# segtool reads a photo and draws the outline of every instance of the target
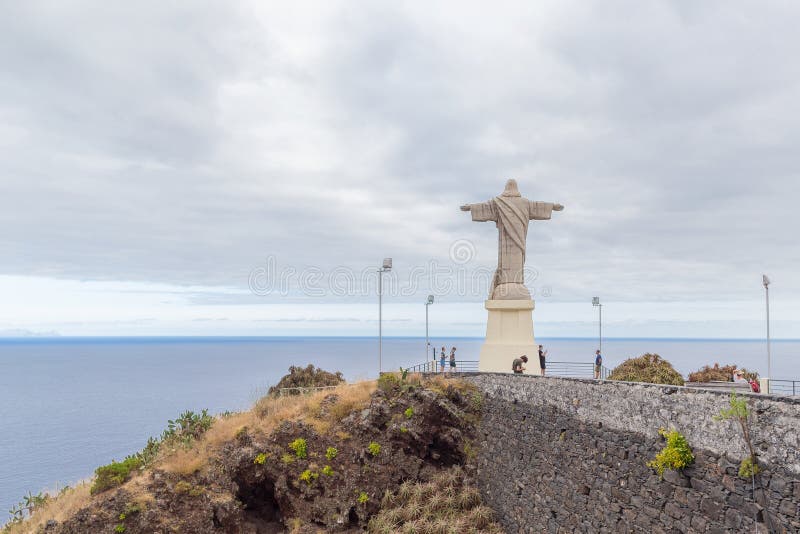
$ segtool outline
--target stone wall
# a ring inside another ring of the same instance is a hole
[[[753,414],[751,429],[765,473],[755,485],[738,477],[739,462],[748,455],[740,427],[735,422],[717,422],[711,418],[729,405],[729,394],[681,387],[507,374],[478,374],[467,377],[485,392],[478,465],[480,491],[509,533],[585,532],[767,532],[770,522],[775,532],[800,532],[800,400],[746,394]],[[696,457],[695,464],[681,472],[666,471],[663,480],[646,464],[665,445],[657,430],[674,427],[685,435]]]

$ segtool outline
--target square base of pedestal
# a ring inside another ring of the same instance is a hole
[[[528,359],[525,374],[541,374],[538,356],[538,346],[534,340],[532,313],[535,305],[533,300],[487,300],[485,304],[488,314],[486,339],[481,349],[478,369],[482,372],[504,372],[511,373],[513,360],[523,355],[527,355]]]

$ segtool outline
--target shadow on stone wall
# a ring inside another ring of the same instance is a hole
[[[671,400],[661,403],[653,391],[634,387],[622,391],[628,395],[625,403],[618,398],[621,384],[605,390],[605,397],[596,391],[604,384],[556,379],[528,379],[506,375],[478,375],[471,378],[487,393],[480,431],[479,482],[484,499],[497,512],[497,518],[509,532],[766,532],[769,518],[775,532],[800,532],[800,477],[785,465],[767,464],[762,481],[765,491],[738,477],[739,462],[744,456],[744,443],[733,427],[712,421],[718,427],[705,427],[714,414],[704,402],[725,404],[726,395],[691,403],[693,396],[686,396],[683,402],[675,403],[674,392],[661,396]],[[682,472],[666,471],[663,480],[646,465],[665,444],[656,432],[665,418],[686,423],[685,415],[694,417],[695,425],[685,423],[696,459],[693,465]],[[690,437],[704,428],[717,428],[715,439],[738,440],[743,450],[739,458],[728,454],[732,443],[720,444],[719,450],[696,446]],[[634,408],[642,431],[636,431],[626,419]],[[660,405],[669,406],[670,414],[656,413]],[[789,403],[790,409],[780,417],[791,416],[797,405]],[[592,417],[593,410],[605,411],[601,417]],[[800,426],[797,417],[784,423]],[[777,409],[761,403],[760,410]],[[768,504],[767,511],[757,501]]]

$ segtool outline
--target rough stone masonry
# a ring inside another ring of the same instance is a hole
[[[485,393],[484,412],[480,430],[479,483],[484,498],[509,533],[576,532],[769,532],[800,532],[800,399],[746,394],[751,411],[751,430],[764,471],[755,483],[738,477],[739,462],[748,455],[741,429],[735,421],[715,421],[712,417],[730,405],[728,393],[672,386],[491,373],[468,376]],[[666,471],[663,480],[647,464],[665,445],[657,430],[675,428],[685,435],[696,457],[694,464],[682,472]]]

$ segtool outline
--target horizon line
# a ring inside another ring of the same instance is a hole
[[[129,340],[144,339],[157,340],[203,339],[228,340],[249,339],[253,340],[262,339],[305,339],[309,338],[328,339],[377,339],[379,336],[369,335],[206,335],[187,335],[177,334],[175,335],[44,335],[14,336],[0,336],[0,341],[46,341],[73,340]],[[766,338],[699,337],[657,337],[636,336],[632,337],[604,337],[602,341],[746,341],[750,342],[757,341],[766,342]],[[598,340],[596,337],[561,336],[543,336],[536,339],[561,340],[590,341]],[[429,339],[471,339],[480,340],[485,336],[454,336],[430,336]],[[383,339],[425,339],[425,336],[389,336],[384,335]],[[770,342],[800,341],[800,338],[770,338]]]

